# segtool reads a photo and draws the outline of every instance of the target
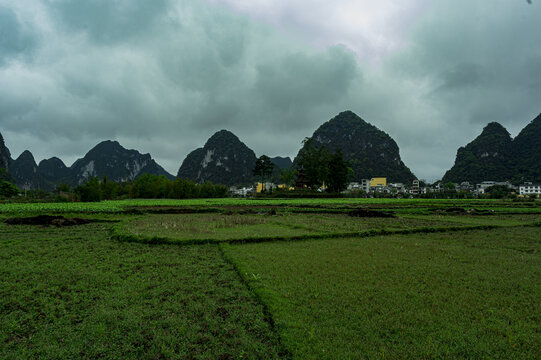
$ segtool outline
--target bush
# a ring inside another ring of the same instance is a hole
[[[16,186],[8,181],[0,180],[0,196],[3,197],[12,197],[17,195],[20,193],[20,189]]]

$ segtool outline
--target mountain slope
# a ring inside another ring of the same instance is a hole
[[[74,185],[79,185],[88,180],[91,176],[101,178],[106,175],[109,181],[120,182],[133,180],[143,173],[159,175],[164,175],[172,180],[174,177],[166,171],[153,160],[149,154],[142,154],[135,150],[128,150],[123,147],[116,141],[103,141],[90,150],[82,159],[78,159],[70,168],[70,182]]]
[[[70,170],[60,159],[56,157],[51,158],[42,160],[38,166],[38,171],[41,176],[47,181],[53,184],[57,185],[63,182],[69,181]]]
[[[442,182],[457,182],[468,181],[472,183],[479,183],[483,181],[511,181],[516,184],[528,181],[541,182],[541,114],[533,120],[512,140],[506,128],[497,123],[489,123],[478,137],[464,147],[458,148],[455,164],[444,176]]]
[[[0,168],[5,170],[8,171],[11,160],[11,155],[8,148],[5,145],[4,140],[1,133],[0,134]]]
[[[277,157],[270,158],[271,161],[277,168],[281,170],[285,169],[289,169],[293,164],[292,159],[291,161],[290,157],[281,157],[277,156]]]
[[[252,174],[256,159],[255,153],[242,142],[232,133],[226,130],[221,130],[208,139],[203,148],[196,149],[189,154],[183,162],[178,172],[178,177],[192,180],[201,183],[208,181],[226,185],[239,185],[252,183],[254,179],[253,172]]]
[[[25,190],[40,189],[48,191],[53,190],[54,186],[43,178],[38,171],[38,167],[31,152],[26,149],[17,159],[11,162],[9,170],[10,175],[12,176],[16,185],[20,188]]]
[[[515,180],[519,181],[523,180],[537,182],[541,182],[541,113],[523,129],[516,137],[513,141],[512,155],[516,164]]]
[[[509,133],[503,126],[496,122],[492,122],[487,125],[479,136],[467,145],[458,149],[454,166],[444,175],[442,181],[456,183],[466,181],[475,184],[486,180],[503,181],[510,179],[514,175],[513,160],[511,155],[512,139]]]
[[[353,182],[378,176],[387,177],[388,181],[408,183],[415,179],[415,175],[405,165],[400,158],[399,149],[396,143],[389,135],[368,123],[351,111],[345,111],[322,125],[315,131],[312,137],[316,144],[323,146],[332,151],[339,149],[343,151],[344,156],[353,170]],[[304,150],[300,149],[299,154]]]

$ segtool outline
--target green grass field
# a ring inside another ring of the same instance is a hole
[[[231,215],[217,214],[165,214],[159,215],[153,214],[124,221],[118,228],[119,233],[144,238],[150,238],[155,237],[169,239],[173,242],[206,241],[230,241],[256,239],[286,239],[291,238],[335,236],[343,234],[347,235],[372,230],[398,230],[433,227],[457,226],[457,222],[450,222],[446,219],[398,218],[362,218],[352,217],[342,214],[320,214],[280,213],[276,215],[236,214]]]
[[[297,358],[325,359],[342,358],[433,358],[510,359],[539,358],[540,347],[541,245],[537,228],[506,228],[487,231],[458,232],[450,234],[423,234],[353,239],[316,240],[311,242],[267,243],[225,246],[225,251],[269,308],[282,335],[282,341]]]
[[[71,359],[75,358],[162,359],[537,359],[541,358],[541,210],[538,203],[477,200],[304,199],[276,200],[219,199],[215,200],[143,200],[79,204],[0,204],[0,359]],[[9,226],[2,221],[11,216],[27,216],[51,213],[101,220],[91,224],[71,227]],[[349,216],[347,212],[360,207],[394,213],[396,218],[362,218]],[[445,209],[458,206],[467,209],[488,209],[492,215],[448,214]]]
[[[108,227],[100,224],[67,229],[26,229],[22,227],[8,228],[2,224],[0,242],[0,359],[46,358],[51,359],[95,358],[159,359],[164,358],[279,358],[283,353],[276,334],[266,319],[263,307],[243,283],[231,265],[225,262],[217,246],[153,246],[113,242],[108,239]]]
[[[458,206],[483,209],[490,208],[500,211],[529,212],[541,213],[541,201],[529,202],[519,202],[483,199],[397,199],[375,198],[371,199],[361,198],[313,199],[248,199],[225,198],[221,199],[188,199],[184,200],[164,199],[144,199],[105,201],[97,203],[0,203],[0,214],[59,213],[69,212],[92,213],[110,213],[121,212],[128,208],[135,207],[210,207],[214,206],[237,207],[271,206],[278,207],[312,207],[316,209],[327,208],[348,208],[361,206],[368,207],[380,207],[396,209],[402,209],[407,212],[430,209],[446,208],[452,206]]]

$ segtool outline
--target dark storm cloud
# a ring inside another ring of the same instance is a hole
[[[266,26],[261,26],[226,9],[194,1],[151,2],[143,1],[100,1],[90,2],[68,1],[36,1],[32,13],[21,5],[9,13],[34,22],[36,33],[43,32],[46,39],[41,45],[36,65],[21,60],[0,73],[1,81],[8,86],[0,88],[1,110],[0,126],[15,154],[29,147],[39,158],[60,155],[68,164],[102,139],[117,138],[126,146],[150,152],[172,172],[176,171],[186,154],[196,147],[202,146],[207,138],[219,129],[228,128],[236,133],[259,153],[287,154],[295,153],[308,127],[310,134],[322,119],[316,112],[326,109],[325,118],[342,109],[352,83],[358,78],[359,70],[353,53],[341,47],[318,50],[276,33]],[[26,144],[9,142],[9,134],[20,139],[35,138]],[[10,41],[18,37],[9,35]]]
[[[36,39],[31,34],[29,30],[21,23],[12,9],[5,7],[0,4],[0,66],[5,65],[8,61],[22,57],[27,57],[31,55],[33,50],[36,45]]]
[[[395,138],[407,165],[420,177],[435,180],[452,164],[457,148],[474,138],[488,121],[499,121],[514,134],[541,111],[541,45],[537,31],[541,16],[537,3],[530,6],[522,1],[496,0],[489,2],[479,0],[383,2],[337,0],[340,6],[317,1],[310,16],[303,1],[243,1],[159,0],[73,1],[63,0],[0,0],[0,131],[15,156],[28,147],[38,159],[58,155],[69,164],[102,139],[118,139],[124,146],[150,153],[173,174],[186,155],[219,129],[229,128],[259,155],[295,155],[303,138],[342,110],[351,109]],[[321,18],[332,10],[332,30]],[[395,24],[404,12],[408,14],[401,26]],[[265,11],[249,7],[263,4]]]
[[[47,1],[52,13],[62,24],[66,26],[68,31],[85,32],[93,41],[109,43],[122,42],[143,35],[157,18],[161,17],[167,9],[167,2],[163,0],[118,0],[114,1],[108,0],[81,1],[77,0],[62,0],[58,1]]]
[[[347,93],[352,83],[359,81],[360,74],[354,54],[342,47],[331,47],[326,52],[309,55],[302,53],[296,53],[274,61],[264,63],[257,67],[257,79],[254,93],[266,101],[268,106],[287,110],[297,107],[302,108],[316,104],[334,104],[340,101]]]
[[[482,66],[470,63],[463,63],[455,66],[448,70],[444,71],[441,75],[442,85],[435,91],[453,91],[462,88],[466,88],[478,85],[480,86],[482,81],[490,75],[484,73]]]
[[[536,30],[541,22],[541,12],[520,1],[497,0],[489,3],[480,1],[445,1],[434,3],[411,30],[408,46],[385,60],[379,71],[367,74],[365,84],[359,91],[362,95],[358,109],[397,139],[405,161],[418,176],[438,179],[453,163],[457,148],[474,139],[489,121],[499,121],[514,135],[541,111],[541,88],[537,86],[541,78],[539,71],[541,48],[541,41]]]

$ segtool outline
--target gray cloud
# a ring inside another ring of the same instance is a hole
[[[470,63],[463,63],[457,65],[452,68],[445,71],[441,74],[442,85],[434,91],[454,91],[463,88],[467,88],[478,85],[478,86],[483,85],[480,83],[490,75],[485,73],[481,65]]]
[[[171,172],[175,173],[185,156],[216,131],[225,128],[231,130],[259,154],[295,155],[302,139],[340,111],[350,109],[396,138],[405,162],[419,177],[437,180],[452,163],[457,148],[474,138],[488,121],[500,121],[514,134],[540,112],[541,84],[541,44],[536,31],[541,15],[534,7],[520,1],[443,1],[427,5],[422,1],[411,1],[407,24],[385,33],[385,42],[394,46],[360,56],[351,45],[356,35],[335,22],[337,28],[325,35],[326,23],[316,30],[317,22],[310,17],[309,31],[298,18],[285,26],[294,11],[306,11],[301,1],[288,3],[287,11],[269,15],[280,17],[261,24],[246,14],[218,4],[196,0],[108,1],[28,0],[23,4],[0,1],[0,129],[14,156],[28,147],[39,159],[57,155],[69,164],[102,139],[116,139],[127,147],[150,153]],[[359,35],[357,48],[367,52],[377,46],[377,35],[383,24],[380,20],[377,27]],[[305,41],[311,32],[317,33],[318,39]],[[375,65],[373,58],[383,58]],[[400,38],[392,39],[399,30]]]
[[[34,48],[37,44],[36,40],[25,26],[19,20],[13,10],[0,4],[0,66],[6,65],[8,61],[23,57],[27,58],[32,55]]]
[[[152,26],[155,21],[163,16],[167,9],[167,2],[163,0],[119,0],[115,1],[105,0],[82,1],[74,0],[61,0],[57,1],[47,1],[52,15],[56,17],[62,25],[66,26],[68,31],[85,32],[93,41],[111,44],[135,39],[145,34],[148,28]]]

